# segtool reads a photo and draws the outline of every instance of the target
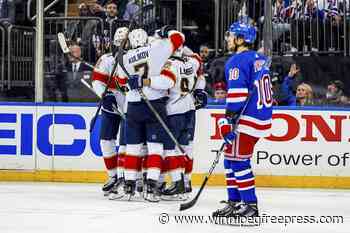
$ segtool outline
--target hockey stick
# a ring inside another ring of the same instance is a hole
[[[112,71],[108,78],[107,84],[105,88],[103,93],[102,93],[100,101],[99,101],[97,110],[93,118],[92,118],[89,131],[92,132],[93,129],[96,123],[97,117],[102,107],[102,105],[103,99],[106,94],[108,90],[108,86],[109,86],[113,78],[113,73],[114,75],[117,65],[117,63],[115,63],[112,69]],[[77,57],[72,54],[71,53],[69,48],[68,48],[64,34],[60,32],[60,33],[57,34],[59,44],[64,54],[67,54],[85,64],[93,69],[95,67],[85,61],[81,58]],[[116,82],[116,85],[117,89],[123,93],[123,91],[118,82]],[[121,111],[118,111],[119,115],[123,118],[125,118],[125,114]],[[90,85],[87,86],[88,83],[84,82],[82,83],[89,88],[91,91],[91,89]],[[114,58],[116,61],[117,55],[117,53]]]
[[[72,57],[77,60],[78,60],[86,65],[91,68],[94,69],[94,66],[87,62],[82,59],[82,58],[74,56],[71,52],[66,42],[66,39],[63,33],[61,33],[61,32],[57,34],[59,44],[64,54],[68,55]]]
[[[212,164],[210,169],[208,173],[205,177],[204,181],[203,181],[201,186],[195,197],[190,201],[186,203],[180,204],[180,206],[179,210],[182,211],[186,210],[194,206],[197,202],[205,186],[216,166],[219,162],[221,154],[222,154],[226,143],[224,142],[221,146],[219,150],[212,150],[212,152],[216,152],[216,157]],[[237,119],[236,123],[232,131],[236,131],[237,126],[239,121],[241,117],[245,111],[251,98],[257,88],[254,84],[254,87],[247,99],[245,104]],[[257,80],[261,79],[262,73],[263,75],[263,70],[271,65],[271,60],[269,57],[265,62]]]

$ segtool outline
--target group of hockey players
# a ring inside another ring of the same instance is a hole
[[[193,166],[192,150],[195,125],[195,110],[206,106],[207,96],[204,91],[205,81],[202,74],[200,57],[184,46],[184,35],[168,26],[164,26],[151,37],[142,29],[136,29],[129,32],[127,28],[117,28],[114,40],[116,47],[121,46],[122,41],[127,40],[127,45],[122,54],[108,54],[102,56],[98,62],[92,76],[94,89],[103,99],[100,139],[104,162],[110,179],[103,187],[103,191],[112,199],[123,199],[132,200],[138,196],[150,202],[157,202],[161,200],[183,200],[192,190],[190,177]],[[251,158],[256,144],[260,138],[267,136],[271,127],[272,103],[271,79],[269,75],[268,58],[251,49],[256,39],[255,27],[245,22],[234,22],[225,36],[228,49],[235,53],[225,64],[225,73],[228,89],[225,116],[217,122],[224,141],[224,165],[226,176],[228,199],[225,207],[214,212],[214,217],[258,216],[258,208],[255,190],[255,180],[251,166]],[[164,178],[168,173],[172,184],[166,184]],[[119,127],[119,148],[116,152],[116,140]],[[161,118],[166,124],[166,128],[158,118]],[[111,71],[116,64],[116,73]],[[112,82],[108,78],[112,72]],[[108,84],[108,92],[103,93]]]
[[[195,110],[204,107],[207,101],[207,96],[204,91],[205,83],[202,73],[200,57],[184,46],[185,39],[183,34],[173,29],[169,26],[164,26],[152,36],[148,36],[146,32],[141,28],[130,31],[124,27],[117,29],[114,38],[115,52],[103,55],[97,63],[92,75],[92,84],[95,91],[102,99],[100,144],[109,179],[102,189],[110,199],[124,199],[131,200],[141,197],[150,202],[158,202],[161,198],[167,200],[182,200],[192,191],[191,182],[191,175],[193,164],[192,149],[195,125]],[[166,185],[165,178],[166,173],[171,179],[171,184]],[[119,147],[116,151],[116,140],[119,131]],[[113,66],[117,66],[114,73]],[[124,49],[118,49],[121,45]],[[165,123],[165,127],[161,122]]]

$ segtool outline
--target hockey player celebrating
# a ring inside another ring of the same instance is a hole
[[[192,63],[184,56],[183,52],[184,48],[181,46],[170,58],[167,63],[167,66],[171,66],[176,76],[176,85],[169,90],[169,99],[166,106],[168,115],[167,120],[170,129],[182,147],[186,150],[189,145],[189,140],[191,136],[190,128],[192,128],[191,120],[192,116],[191,113],[195,108],[193,98],[190,92],[196,88],[195,71],[199,69],[200,65],[200,61],[196,61]],[[163,198],[167,200],[179,200],[183,197],[181,194],[185,192],[184,181],[185,164],[188,159],[186,154],[185,156],[176,146],[174,142],[170,140],[165,145],[165,157],[163,165],[163,171],[169,173],[172,181],[172,185],[161,193],[165,196]]]
[[[92,74],[92,85],[97,95],[101,97],[107,85],[108,85],[108,90],[102,100],[100,139],[100,144],[105,166],[106,167],[109,179],[102,187],[103,192],[107,195],[118,180],[118,159],[118,155],[116,149],[116,141],[119,127],[121,120],[121,116],[117,113],[123,111],[123,108],[125,100],[125,96],[116,88],[117,76],[114,75],[110,81],[109,78],[115,63],[114,54],[109,53],[102,56],[98,61]],[[129,29],[125,27],[121,27],[116,30],[114,37],[115,53],[123,40],[126,38]],[[122,175],[119,170],[119,179]]]
[[[193,160],[194,162],[193,153],[193,143],[195,131],[196,119],[196,110],[203,108],[207,105],[208,94],[204,91],[205,85],[206,87],[206,82],[205,78],[203,74],[203,66],[201,57],[198,54],[194,53],[185,47],[184,53],[186,62],[192,65],[195,78],[195,84],[193,89],[191,98],[194,104],[194,106],[189,113],[189,130],[188,128],[189,134],[188,145],[184,147],[186,153],[184,166],[185,170],[184,180],[185,182],[185,193],[192,193],[191,179],[191,175],[193,168]]]
[[[128,83],[129,91],[127,92],[126,99],[128,104],[127,111],[127,125],[128,129],[126,134],[127,142],[126,154],[124,163],[125,187],[125,193],[129,199],[134,195],[136,183],[142,168],[142,148],[145,138],[147,143],[148,156],[145,164],[147,169],[146,186],[146,192],[145,199],[152,202],[156,202],[160,200],[160,196],[158,190],[158,179],[159,179],[163,153],[163,144],[168,135],[140,94],[140,91],[150,101],[153,107],[164,121],[166,118],[166,110],[165,106],[166,102],[167,90],[175,85],[176,77],[170,66],[166,65],[166,62],[172,53],[184,43],[184,37],[182,33],[172,30],[167,25],[160,30],[159,35],[162,39],[147,45],[148,34],[142,29],[136,29],[130,32],[128,37],[131,48],[123,57],[118,67],[118,73],[121,78],[128,78]],[[131,77],[126,77],[128,72]]]
[[[194,134],[195,122],[195,109],[206,106],[207,95],[203,90],[205,86],[205,80],[202,74],[202,61],[199,55],[194,53],[186,47],[180,47],[170,58],[168,62],[174,69],[176,76],[176,83],[174,87],[169,90],[169,99],[167,103],[168,124],[174,135],[186,153],[182,154],[172,141],[166,142],[165,149],[164,171],[169,172],[172,181],[172,185],[163,191],[163,199],[170,200],[181,200],[185,198],[181,193],[189,193],[192,191],[190,177],[193,167],[192,144]],[[184,175],[184,181],[182,178]]]
[[[235,22],[230,27],[226,36],[227,46],[229,50],[236,52],[226,63],[225,68],[225,75],[228,87],[228,95],[226,99],[226,117],[219,120],[218,123],[221,134],[225,141],[226,145],[224,165],[226,172],[226,179],[228,195],[228,200],[225,207],[214,212],[213,217],[251,217],[258,216],[258,212],[257,199],[255,191],[255,180],[250,163],[254,148],[259,139],[269,135],[269,129],[271,128],[272,106],[273,101],[269,73],[266,63],[267,58],[250,49],[256,38],[256,31],[254,27],[244,22]]]

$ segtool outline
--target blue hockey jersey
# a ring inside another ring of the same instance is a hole
[[[246,103],[248,96],[251,95],[248,104],[238,122],[237,131],[259,138],[269,136],[269,131],[271,127],[273,97],[272,96],[271,81],[269,73],[269,68],[265,65],[267,58],[264,56],[254,51],[249,50],[236,54],[229,58],[225,65],[225,75],[228,88],[228,92],[226,100],[226,109],[232,112],[238,113],[242,111]]]

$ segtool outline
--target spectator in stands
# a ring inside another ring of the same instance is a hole
[[[332,81],[328,84],[327,89],[326,97],[324,103],[325,105],[332,106],[342,106],[350,104],[348,99],[344,94],[343,89],[344,91],[344,86],[343,82],[339,80],[334,80],[336,81]]]
[[[315,19],[324,20],[325,16],[325,11],[319,9],[317,3],[314,1],[316,0],[306,0],[305,5],[305,6],[303,14],[303,19]]]
[[[214,91],[214,102],[217,103],[225,103],[225,101],[227,93],[227,88],[225,82],[218,82],[213,85]]]
[[[81,58],[81,50],[80,46],[76,44],[72,44],[69,48],[73,56],[69,55],[67,61],[59,66],[56,77],[56,87],[58,92],[61,97],[61,101],[67,102],[73,99],[77,100],[80,99],[84,99],[84,97],[89,97],[91,100],[91,96],[93,96],[80,81],[82,78],[89,79],[89,73],[93,70],[85,64],[80,62],[78,58]]]
[[[298,83],[300,83],[298,79],[296,77],[297,75],[300,71],[299,66],[298,68],[296,64],[292,64],[291,66],[288,74],[284,79],[281,86],[281,90],[282,94],[284,97],[285,98],[281,99],[279,105],[283,105],[292,106],[296,105],[296,96],[294,95],[297,84]]]
[[[200,47],[199,54],[202,59],[203,63],[203,71],[205,76],[207,76],[208,71],[210,63],[211,57],[210,51],[209,50],[209,46],[205,44],[202,44]]]
[[[83,3],[81,3],[78,7],[79,12],[79,16],[82,17],[86,17],[91,16],[91,13],[89,8],[87,4]]]
[[[95,17],[99,17],[103,19],[106,17],[105,10],[102,5],[97,2],[96,0],[95,2],[89,5],[90,11],[92,16]]]
[[[118,18],[118,7],[114,0],[109,0],[106,5],[106,17],[105,21],[108,23],[110,23],[114,20]]]
[[[140,6],[136,0],[129,0],[126,6],[126,7],[123,17],[124,20],[131,20],[134,15],[139,11],[140,7]]]
[[[203,62],[207,62],[209,59],[210,52],[209,50],[209,46],[205,44],[202,44],[200,47],[199,55],[200,55],[203,61]]]
[[[104,30],[102,35],[101,36],[101,47],[104,47],[98,49],[101,50],[100,54],[104,53],[111,52],[112,48],[111,39],[113,35],[111,35],[112,33],[112,25],[114,21],[118,19],[118,9],[117,5],[114,0],[110,0],[106,3],[105,8],[106,6],[106,17],[104,20]]]
[[[313,94],[313,90],[311,86],[305,83],[301,83],[297,88],[296,95],[296,105],[301,106],[303,106],[314,105]]]
[[[272,36],[274,41],[278,40],[284,33],[290,31],[290,23],[288,22],[287,11],[288,8],[285,7],[285,2],[282,0],[276,0],[275,4],[273,5],[272,14],[273,14],[272,19],[272,26],[273,32]],[[290,9],[294,9],[296,8],[292,8]]]

